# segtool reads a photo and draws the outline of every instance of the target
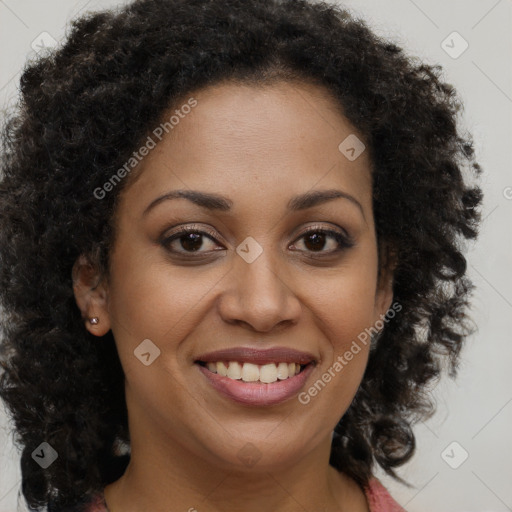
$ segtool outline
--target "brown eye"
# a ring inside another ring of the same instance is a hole
[[[337,231],[320,228],[313,228],[302,234],[298,240],[304,240],[303,244],[306,248],[305,250],[309,252],[331,254],[354,246],[353,242],[349,237],[342,233]],[[331,245],[331,250],[324,250],[327,245]],[[329,244],[329,239],[334,241]]]
[[[167,237],[161,241],[161,245],[171,252],[185,254],[199,252],[208,252],[216,249],[209,249],[201,251],[205,245],[205,238],[212,242],[215,241],[214,237],[210,234],[193,227],[184,227]],[[174,242],[174,248],[172,245]],[[217,244],[213,244],[214,247]]]

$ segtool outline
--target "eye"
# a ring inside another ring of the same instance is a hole
[[[352,247],[355,245],[352,239],[346,234],[340,231],[326,229],[318,226],[314,226],[305,232],[301,234],[297,240],[302,240],[307,252],[319,253],[327,255],[339,252]],[[328,245],[332,246],[330,250],[322,250]],[[329,239],[331,239],[331,244],[327,243]]]
[[[215,242],[214,234],[212,233],[201,230],[193,226],[185,226],[180,228],[172,234],[164,238],[160,243],[168,250],[175,253],[188,254],[200,251],[205,245],[204,240],[207,239],[211,242]],[[173,248],[172,244],[176,242]],[[210,252],[208,250],[202,252]]]

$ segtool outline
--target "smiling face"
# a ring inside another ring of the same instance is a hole
[[[295,463],[326,441],[353,399],[363,376],[369,347],[360,343],[360,352],[340,367],[332,368],[361,332],[377,322],[391,305],[391,280],[387,275],[379,286],[377,247],[372,209],[371,166],[367,151],[350,160],[337,146],[355,131],[323,89],[312,85],[282,82],[260,88],[226,83],[197,91],[193,96],[198,102],[142,161],[140,176],[123,191],[116,214],[117,235],[112,254],[109,281],[88,311],[101,320],[87,328],[99,336],[112,329],[126,377],[126,392],[133,456],[140,445],[144,450],[194,456],[222,467],[247,467],[248,457],[258,457],[256,468],[268,469]],[[326,373],[332,377],[308,400],[298,400]],[[222,361],[234,361],[227,376],[222,378]],[[260,379],[271,383],[235,381],[239,371],[244,380]],[[291,378],[298,370],[292,362],[301,363],[301,373]],[[234,350],[216,355],[213,351]]]

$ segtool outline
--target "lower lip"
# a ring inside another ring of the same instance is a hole
[[[240,380],[236,380],[210,372],[207,368],[197,364],[197,366],[213,387],[222,394],[236,402],[247,405],[256,406],[265,406],[279,404],[289,399],[298,393],[313,370],[315,365],[310,363],[298,374],[290,378],[272,383],[246,383]]]

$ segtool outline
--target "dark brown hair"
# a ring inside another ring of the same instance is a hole
[[[31,506],[44,506],[50,501],[65,506],[121,477],[130,457],[115,449],[120,440],[129,444],[123,373],[110,331],[101,342],[86,331],[73,295],[71,269],[79,254],[91,255],[106,272],[114,230],[113,218],[122,182],[100,201],[93,193],[115,173],[148,136],[172,103],[188,92],[229,79],[251,84],[265,84],[272,80],[299,79],[321,84],[336,98],[346,117],[362,133],[373,163],[373,204],[379,248],[391,245],[399,258],[394,277],[394,298],[403,308],[388,322],[371,354],[365,376],[350,407],[337,426],[329,462],[363,485],[371,477],[375,461],[390,474],[412,456],[415,444],[411,426],[434,410],[426,386],[439,376],[444,360],[454,375],[460,350],[470,330],[466,310],[473,285],[467,277],[462,242],[476,237],[482,191],[469,180],[481,171],[475,160],[471,136],[460,132],[457,119],[461,104],[452,86],[442,80],[440,67],[419,62],[394,44],[376,36],[364,23],[335,5],[302,0],[138,0],[118,10],[92,13],[75,20],[63,46],[27,64],[21,78],[21,103],[5,124],[2,140],[0,195],[0,297],[3,310],[0,394],[12,414],[17,441],[22,449],[23,494]],[[44,440],[60,454],[56,462],[44,470],[32,460],[31,453]]]

